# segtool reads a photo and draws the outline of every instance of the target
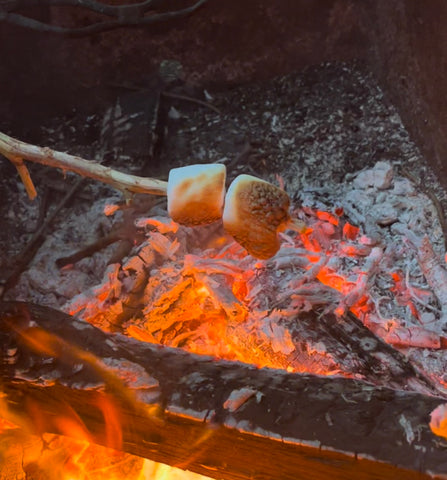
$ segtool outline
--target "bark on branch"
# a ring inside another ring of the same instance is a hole
[[[46,0],[44,5],[53,6],[65,6],[82,7],[111,18],[82,27],[72,28],[49,24],[14,12],[22,8],[37,5],[42,6],[42,2],[38,0],[9,0],[0,3],[0,22],[5,22],[33,30],[58,34],[71,37],[80,37],[125,27],[134,26],[146,26],[184,17],[192,13],[209,0],[199,0],[189,7],[174,11],[147,14],[149,10],[155,8],[161,1],[149,0],[141,3],[115,6],[103,4],[93,0]]]
[[[59,419],[70,412],[85,425],[97,443],[104,443],[105,421],[99,406],[104,400],[114,407],[123,427],[122,450],[217,478],[230,479],[327,479],[427,479],[445,473],[445,449],[440,438],[429,430],[430,412],[445,400],[440,398],[381,387],[350,379],[292,374],[283,371],[257,368],[234,362],[218,362],[212,359],[103,332],[70,316],[48,308],[14,302],[0,304],[0,364],[2,399],[15,419],[20,418],[41,431],[58,432]]]
[[[127,174],[85,159],[62,152],[55,151],[47,147],[42,147],[31,145],[8,136],[0,131],[0,153],[10,160],[17,168],[26,188],[28,195],[33,199],[36,195],[36,191],[23,161],[27,160],[35,162],[60,169],[64,171],[72,171],[82,176],[91,178],[108,184],[124,192],[151,194],[165,196],[167,191],[167,182],[156,179],[136,176]]]

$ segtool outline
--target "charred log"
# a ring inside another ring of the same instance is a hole
[[[280,319],[277,324],[289,330],[294,348],[292,353],[286,354],[274,350],[271,345],[260,342],[259,350],[265,358],[273,359],[285,369],[290,366],[300,372],[305,368],[308,373],[335,372],[379,385],[400,390],[411,390],[429,394],[437,394],[437,390],[432,381],[421,373],[398,351],[377,337],[350,312],[338,317],[331,312],[323,313],[312,311],[300,313],[286,319]],[[229,327],[231,334],[227,335],[238,348],[249,348],[245,329],[235,323]],[[309,345],[323,345],[322,351],[310,351]]]
[[[422,394],[379,387],[352,379],[286,373],[280,370],[260,369],[240,363],[221,361],[102,332],[91,325],[49,308],[13,302],[0,304],[1,387],[8,412],[33,427],[36,433],[47,432],[59,433],[57,419],[70,415],[82,422],[97,443],[105,444],[107,425],[106,416],[100,406],[104,401],[111,405],[122,423],[122,450],[218,478],[230,479],[267,478],[351,478],[355,479],[392,478],[428,478],[446,472],[445,449],[429,428],[429,413],[444,400]]]

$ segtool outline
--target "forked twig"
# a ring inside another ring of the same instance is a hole
[[[166,196],[167,192],[167,182],[152,178],[136,176],[124,173],[88,160],[62,152],[55,151],[47,147],[41,147],[29,144],[13,138],[1,132],[0,133],[0,153],[10,160],[20,170],[22,181],[24,180],[29,183],[25,185],[30,198],[34,198],[33,193],[34,187],[28,172],[22,160],[27,160],[53,167],[58,168],[64,171],[72,171],[84,177],[88,177],[110,185],[123,192],[148,194]]]
[[[46,0],[45,4],[49,6],[66,6],[81,7],[111,18],[84,26],[72,28],[49,24],[15,12],[21,8],[44,3],[40,0],[9,0],[0,3],[0,22],[5,22],[38,31],[58,34],[73,37],[79,37],[131,26],[145,26],[168,21],[186,16],[194,12],[209,0],[199,0],[192,5],[179,10],[156,13],[151,13],[158,2],[148,0],[140,3],[124,5],[110,5],[92,0]]]

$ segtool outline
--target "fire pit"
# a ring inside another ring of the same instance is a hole
[[[220,221],[207,226],[185,227],[171,221],[164,201],[125,206],[111,190],[90,185],[90,203],[78,203],[47,239],[14,288],[9,286],[0,307],[0,338],[2,349],[1,453],[4,460],[0,477],[22,474],[35,479],[49,474],[48,465],[55,465],[55,478],[115,478],[140,478],[151,473],[146,458],[217,478],[428,478],[445,473],[443,417],[429,415],[445,401],[445,330],[447,273],[442,256],[445,249],[444,219],[437,200],[442,194],[392,106],[385,104],[381,90],[360,64],[323,64],[269,83],[214,93],[210,102],[218,111],[171,96],[165,120],[168,133],[159,156],[159,170],[212,161],[225,166],[229,183],[239,174],[251,174],[286,189],[291,201],[290,217],[307,225],[302,232],[287,228],[278,234],[279,251],[267,259],[253,257],[223,229]],[[69,151],[71,134],[59,126],[47,126],[51,147]],[[8,205],[11,219],[19,213],[25,222],[38,220],[21,195]],[[79,248],[89,242],[93,224],[101,223],[104,241],[93,248]],[[105,135],[79,154],[93,157]],[[110,255],[117,241],[128,246],[125,253]],[[123,168],[126,154],[115,145],[119,164]],[[98,117],[94,122],[105,131],[105,120]]]

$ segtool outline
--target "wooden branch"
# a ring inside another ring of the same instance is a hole
[[[144,2],[134,5],[110,6],[102,5],[97,2],[86,2],[81,6],[91,9],[96,12],[114,17],[114,19],[97,22],[83,27],[71,28],[48,24],[32,18],[16,13],[10,12],[16,8],[13,4],[9,3],[6,9],[2,11],[0,3],[0,22],[5,22],[22,27],[38,31],[58,34],[71,37],[80,37],[108,31],[123,27],[136,26],[147,26],[152,24],[166,22],[175,19],[184,17],[192,13],[209,0],[199,0],[191,6],[175,11],[164,12],[162,13],[145,15],[146,10],[150,7],[152,2]],[[61,2],[50,2],[63,5],[67,4],[75,6],[80,6],[82,2],[71,1]]]
[[[103,15],[119,17],[121,11],[129,9],[137,9],[142,13],[154,7],[154,0],[148,0],[138,3],[123,5],[111,5],[92,0],[45,0],[45,5],[50,6],[64,6],[81,7]],[[0,1],[0,7],[9,12],[18,10],[24,8],[28,8],[38,6],[42,6],[42,0],[8,0],[4,1]]]
[[[41,225],[18,255],[14,262],[14,268],[8,272],[8,276],[4,280],[3,287],[0,291],[0,300],[2,299],[5,293],[16,285],[22,273],[28,266],[45,240],[48,229],[56,219],[61,211],[65,206],[74,196],[78,192],[84,181],[84,178],[79,178],[69,190],[67,191],[62,199],[41,224]]]
[[[106,444],[106,427],[100,406],[106,400],[121,420],[123,440],[122,450],[221,479],[364,479],[426,479],[445,473],[445,445],[428,427],[430,413],[443,399],[416,393],[399,391],[349,379],[294,374],[199,356],[103,332],[86,323],[52,309],[15,302],[0,303],[0,345],[2,356],[0,368],[3,397],[11,415],[18,415],[25,425],[37,432],[47,431],[58,433],[59,418],[72,414],[81,419],[96,442]]]
[[[20,141],[0,132],[0,153],[9,159],[13,158],[15,164],[20,161],[27,160],[53,167],[74,172],[80,175],[104,182],[122,191],[166,196],[167,188],[167,182],[151,178],[141,177],[127,174],[85,159],[62,152],[55,151],[47,147],[39,147]]]

